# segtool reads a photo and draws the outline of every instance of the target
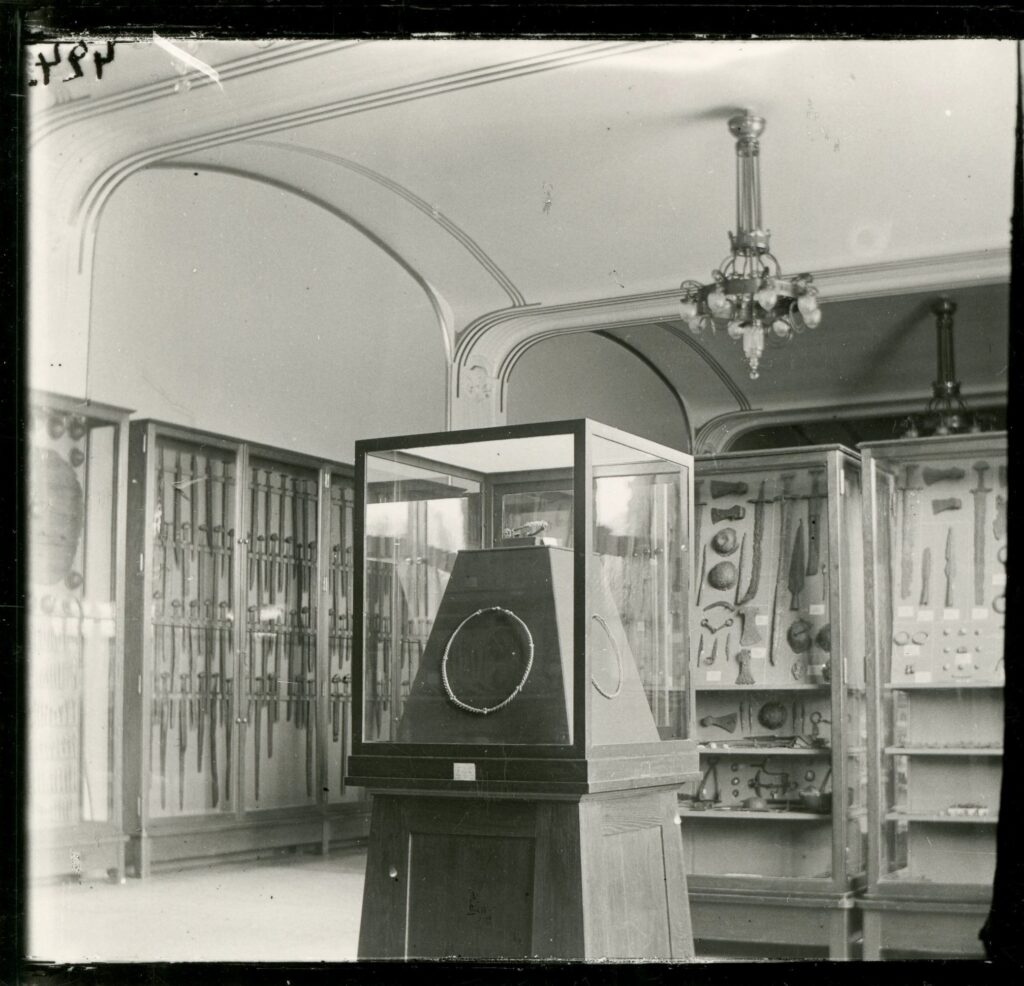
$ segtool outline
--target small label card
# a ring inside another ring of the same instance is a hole
[[[956,663],[958,667],[970,666],[973,662],[971,653],[958,653],[956,656]]]
[[[752,647],[750,649],[751,659],[765,659],[767,656],[767,649],[764,647]]]
[[[455,762],[453,765],[453,779],[461,781],[476,781],[476,774],[475,763],[465,763]]]
[[[934,622],[934,612],[930,610],[918,610],[916,617],[917,622],[927,623]]]
[[[989,617],[989,609],[982,607],[976,607],[972,609],[972,620],[987,620]]]
[[[770,617],[766,614],[757,614],[755,617],[755,625],[760,626],[768,626],[770,622]]]
[[[904,646],[903,651],[903,655],[906,657],[914,657],[920,655],[920,646],[913,644]]]
[[[812,616],[825,616],[826,608],[824,603],[812,603],[809,608],[809,614]]]
[[[1006,572],[997,572],[992,574],[992,586],[1004,586],[1006,583]]]
[[[721,671],[708,671],[706,674],[706,678],[707,682],[712,683],[721,682]]]
[[[914,674],[914,683],[924,684],[931,683],[932,679],[932,673],[929,671],[919,671]]]
[[[960,620],[960,610],[956,608],[943,608],[943,620],[952,621]]]
[[[913,606],[903,605],[897,606],[897,616],[900,618],[913,618],[915,614],[915,609]]]

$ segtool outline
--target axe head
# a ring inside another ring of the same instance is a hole
[[[761,643],[763,638],[749,607],[742,607],[737,610],[741,623],[741,628],[740,647],[746,647],[756,646]]]
[[[712,480],[710,484],[712,499],[717,499],[724,496],[733,495],[745,495],[748,491],[748,487],[747,483],[740,481],[734,481]]]

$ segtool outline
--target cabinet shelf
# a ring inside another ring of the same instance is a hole
[[[957,756],[980,757],[1003,757],[1003,748],[981,747],[896,747],[885,747],[884,754],[894,756],[904,755],[923,756]]]
[[[748,685],[724,684],[704,684],[695,686],[695,691],[719,691],[745,693],[750,692],[779,691],[821,691],[830,689],[830,685],[826,683],[771,683]]]
[[[831,747],[815,747],[795,748],[791,747],[747,746],[712,747],[701,743],[698,747],[698,753],[702,755],[715,755],[719,756],[734,755],[802,756],[804,757],[831,756]]]
[[[763,821],[768,820],[793,821],[831,821],[832,816],[827,814],[784,809],[774,809],[762,810],[739,808],[734,809],[729,808],[690,809],[680,807],[679,812],[682,818],[705,818],[717,820],[727,819],[731,820],[742,819]]]
[[[938,682],[920,683],[916,682],[896,683],[887,683],[883,685],[885,691],[920,690],[924,691],[945,690],[1002,690],[1004,686],[1003,681],[995,682],[971,681],[969,682]]]
[[[903,821],[919,823],[994,825],[998,822],[998,814],[966,816],[941,814],[937,813],[911,813],[895,811],[885,813],[885,821]]]

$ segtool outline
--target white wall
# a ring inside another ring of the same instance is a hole
[[[690,441],[678,404],[666,386],[653,371],[617,344],[592,333],[576,333],[549,339],[530,348],[515,367],[508,385],[508,422],[516,423],[584,417],[592,418],[672,447],[688,451]]]
[[[443,429],[446,377],[441,331],[423,290],[389,256],[338,219],[295,195],[252,181],[218,173],[153,170],[135,175],[114,195],[102,219],[97,240],[86,396],[136,410],[136,417],[150,417],[348,462],[355,438]]]

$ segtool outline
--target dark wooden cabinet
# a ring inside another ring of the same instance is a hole
[[[296,847],[326,848],[331,842],[365,835],[368,809],[363,791],[344,785],[343,759],[350,744],[351,472],[346,466],[149,420],[131,425],[127,585],[125,828],[131,835],[129,861],[139,876],[164,863]]]
[[[917,955],[981,958],[984,953],[978,934],[988,915],[994,878],[1002,774],[1008,482],[1006,433],[990,433],[873,443],[862,446],[869,507],[865,541],[868,560],[871,820],[868,888],[862,901],[865,958]]]
[[[107,874],[118,880],[124,872],[125,837],[121,822],[122,667],[124,642],[124,584],[123,579],[127,411],[41,392],[29,394],[26,616],[27,729],[29,769],[27,791],[28,874],[30,879]]]

